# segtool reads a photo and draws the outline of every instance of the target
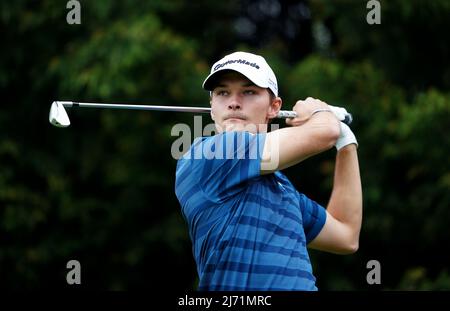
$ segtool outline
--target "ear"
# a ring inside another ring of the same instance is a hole
[[[281,109],[282,103],[282,99],[279,97],[275,97],[272,101],[269,108],[267,118],[270,119],[276,118],[276,117]]]

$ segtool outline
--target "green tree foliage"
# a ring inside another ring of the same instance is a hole
[[[39,6],[24,2],[5,8],[2,23],[10,31],[7,37],[12,47],[1,59],[4,66],[2,92],[11,103],[2,113],[2,132],[0,151],[2,167],[0,186],[2,248],[0,254],[3,283],[11,288],[58,287],[65,284],[66,262],[74,258],[81,262],[86,285],[91,288],[120,289],[141,286],[164,288],[171,286],[175,277],[184,276],[179,288],[190,288],[195,276],[191,256],[187,232],[173,192],[175,161],[170,155],[172,125],[188,118],[177,114],[118,111],[69,111],[73,126],[64,130],[53,128],[47,123],[49,104],[55,99],[115,102],[148,103],[163,105],[202,105],[207,103],[206,93],[199,88],[199,82],[210,68],[196,56],[195,41],[177,34],[156,15],[183,9],[182,2],[139,7],[132,0],[116,4],[95,2],[82,7],[82,24],[74,27],[65,23],[66,6],[50,1],[43,1]]]
[[[187,229],[174,194],[175,160],[170,155],[172,141],[171,128],[176,123],[192,123],[192,115],[179,113],[97,110],[68,110],[73,125],[65,129],[57,129],[48,124],[48,111],[54,99],[122,103],[197,106],[208,106],[207,94],[200,87],[212,61],[231,50],[244,49],[265,54],[278,76],[285,109],[291,108],[296,100],[311,96],[348,109],[355,117],[352,126],[360,144],[359,153],[364,195],[364,220],[359,252],[348,257],[312,252],[313,264],[321,289],[371,289],[366,282],[366,263],[373,258],[382,264],[382,289],[449,289],[448,255],[442,250],[450,239],[447,228],[450,200],[449,120],[450,114],[448,40],[439,29],[448,29],[448,1],[382,1],[382,25],[368,26],[365,20],[367,12],[364,1],[312,1],[308,7],[303,1],[229,1],[225,3],[206,1],[82,1],[81,25],[67,25],[65,1],[20,1],[0,3],[0,27],[5,48],[0,51],[0,92],[3,102],[0,112],[0,275],[3,286],[11,289],[58,288],[66,286],[66,263],[73,258],[81,261],[83,286],[94,289],[123,289],[140,288],[182,290],[196,288],[196,273]],[[301,191],[325,205],[332,186],[334,151],[329,151],[285,171]],[[243,28],[244,20],[256,29],[249,38]],[[203,116],[203,124],[210,123],[209,117]]]
[[[316,23],[324,26],[331,39],[329,53],[348,61],[368,59],[383,70],[391,80],[413,92],[423,90],[432,86],[442,89],[450,89],[450,65],[448,57],[450,42],[449,38],[445,33],[445,29],[449,29],[450,23],[448,17],[450,13],[450,4],[447,0],[424,1],[419,0],[405,1],[399,0],[381,1],[381,23],[377,26],[366,24],[366,16],[369,11],[366,7],[367,1],[344,0],[339,1],[312,0],[311,7]]]

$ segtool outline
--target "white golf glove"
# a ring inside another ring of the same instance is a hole
[[[345,146],[349,145],[350,144],[355,144],[358,148],[358,144],[355,136],[349,127],[345,123],[341,122],[340,121],[340,126],[341,132],[339,137],[336,142],[335,146],[338,151]]]

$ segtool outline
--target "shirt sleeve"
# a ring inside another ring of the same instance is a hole
[[[326,219],[326,209],[322,206],[316,202],[310,199],[303,194],[299,193],[300,206],[302,214],[304,231],[305,231],[306,241],[307,244],[313,240],[319,233],[322,229],[325,223]]]
[[[189,154],[189,159],[193,181],[198,184],[207,198],[212,201],[219,202],[225,200],[230,197],[243,190],[246,182],[260,175],[261,158],[265,140],[265,133],[255,134],[247,132],[223,132],[223,133],[195,141]]]

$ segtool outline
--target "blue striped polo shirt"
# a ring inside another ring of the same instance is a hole
[[[214,136],[197,138],[190,149],[177,163],[175,191],[188,226],[199,279],[199,290],[254,290],[317,290],[310,260],[306,246],[320,231],[325,223],[326,213],[324,208],[297,191],[285,175],[278,171],[274,173],[265,175],[260,174],[261,157],[266,133],[254,134],[246,132],[225,132]]]

